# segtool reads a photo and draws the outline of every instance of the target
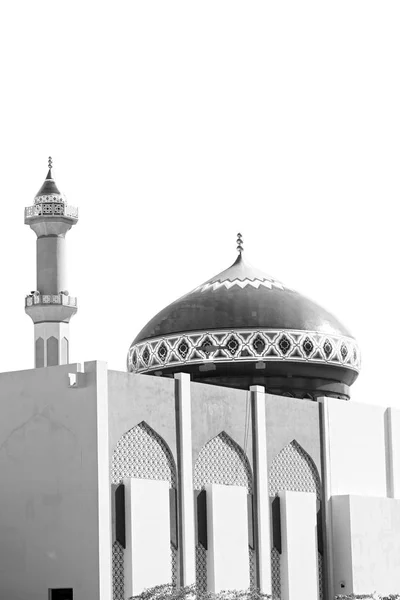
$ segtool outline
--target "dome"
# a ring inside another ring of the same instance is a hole
[[[163,309],[137,335],[129,350],[128,368],[131,372],[169,375],[181,371],[190,373],[193,380],[245,388],[253,384],[263,385],[273,393],[299,394],[315,396],[316,390],[324,394],[349,398],[348,386],[353,383],[359,373],[360,355],[356,341],[338,319],[314,302],[249,264],[239,246],[239,255],[231,266]]]

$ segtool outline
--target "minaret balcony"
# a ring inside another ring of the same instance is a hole
[[[61,322],[68,323],[73,315],[77,313],[77,298],[62,293],[58,294],[42,294],[35,292],[25,297],[25,312],[30,316],[34,323],[47,322]]]
[[[33,219],[44,216],[47,217],[57,217],[59,216],[66,217],[73,220],[74,222],[78,221],[78,208],[67,204],[63,202],[43,202],[25,208],[25,223],[28,224]]]
[[[25,301],[25,307],[30,307],[36,305],[59,305],[68,306],[72,307],[77,308],[77,298],[64,294],[41,294],[37,293],[26,296]]]

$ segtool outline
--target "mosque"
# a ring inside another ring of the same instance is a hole
[[[351,402],[350,390],[360,371],[360,351],[352,334],[327,310],[246,262],[240,233],[233,264],[160,311],[136,336],[128,351],[126,372],[110,370],[103,361],[69,364],[70,319],[78,311],[77,299],[69,293],[66,280],[66,234],[78,221],[78,209],[68,204],[54,181],[50,160],[48,174],[32,205],[25,208],[25,222],[37,235],[37,286],[25,297],[25,310],[34,324],[34,369],[0,374],[0,600],[126,600],[155,585],[170,583],[177,586],[196,584],[199,591],[256,588],[278,600],[333,600],[336,594],[400,593],[400,410]]]

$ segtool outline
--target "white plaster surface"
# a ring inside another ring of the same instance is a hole
[[[388,490],[388,496],[396,499],[400,499],[400,410],[391,407],[386,410],[386,422],[387,444],[387,468]]]
[[[353,402],[341,402],[334,398],[324,398],[324,403],[327,410],[327,417],[326,421],[327,429],[324,433],[327,446],[326,450],[329,457],[329,485],[331,495],[349,494],[386,497],[386,463],[385,440],[385,408]]]
[[[353,586],[352,558],[351,545],[351,532],[349,502],[349,496],[333,496],[331,500],[332,521],[333,529],[332,533],[333,561],[333,574],[332,583],[335,594],[352,594]]]
[[[108,478],[109,474],[107,428],[108,400],[105,363],[85,363],[85,383],[74,388],[69,387],[68,373],[76,369],[77,365],[71,365],[0,374],[0,600],[47,600],[49,588],[73,588],[76,600],[111,600],[110,572],[111,568],[110,551],[111,543]]]
[[[105,467],[110,464],[109,448],[108,421],[108,369],[106,363],[97,363],[95,384],[96,388],[97,404],[97,467],[98,489],[98,525],[99,537],[98,541],[99,563],[99,598],[108,599],[112,587],[111,566],[112,561],[111,550],[112,531],[111,512],[111,493],[109,469]],[[78,382],[85,381],[77,372]],[[81,365],[77,365],[77,371],[84,370]]]
[[[60,236],[39,237],[37,240],[37,289],[43,294],[57,294],[62,290],[67,289],[67,284],[66,273],[67,269],[66,258],[66,240],[65,236]]]
[[[40,323],[34,324],[34,336],[35,342],[40,336],[44,341],[44,364],[46,367],[48,362],[47,355],[47,341],[50,337],[54,337],[59,340],[58,355],[58,363],[61,365],[68,363],[68,356],[67,347],[61,343],[64,337],[69,341],[69,323],[59,322],[42,322]],[[36,357],[35,362],[36,364]]]
[[[172,574],[170,546],[170,519],[169,496],[169,482],[143,479],[124,479],[125,491],[125,508],[126,548],[124,553],[125,599],[139,594],[145,589],[158,585],[171,583]]]
[[[400,499],[347,496],[332,497],[333,512],[334,558],[334,589],[337,594],[342,593],[369,594],[375,590],[382,595],[386,595],[399,593],[400,587]],[[340,587],[340,581],[345,582],[345,589]]]
[[[179,432],[178,432],[180,444],[179,469],[179,483],[181,523],[180,540],[181,558],[180,583],[184,586],[194,584],[196,579],[195,560],[195,537],[194,514],[193,488],[192,448],[190,374],[180,373],[175,376],[177,385],[179,420]]]
[[[252,398],[254,405],[254,415],[255,425],[254,430],[255,466],[254,471],[256,502],[256,525],[257,529],[256,536],[259,579],[258,585],[261,592],[265,594],[271,594],[271,569],[270,550],[271,546],[270,531],[270,508],[268,488],[268,468],[267,451],[266,428],[266,399],[264,387],[259,386],[251,386]]]
[[[207,509],[207,537],[208,541],[207,562],[207,585],[208,591],[217,592],[224,590],[244,590],[249,588],[248,524],[247,519],[247,489],[239,486],[227,486],[209,483],[206,487]]]
[[[316,497],[314,493],[284,491],[279,493],[281,510],[281,529],[282,543],[281,566],[281,600],[319,600],[317,560]]]

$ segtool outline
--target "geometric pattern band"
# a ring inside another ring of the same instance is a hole
[[[168,335],[143,341],[132,345],[128,354],[128,371],[136,373],[150,372],[165,368],[189,364],[242,362],[271,362],[280,361],[332,365],[349,368],[357,372],[360,370],[360,351],[354,338],[304,330],[238,329],[236,330],[215,330]]]

